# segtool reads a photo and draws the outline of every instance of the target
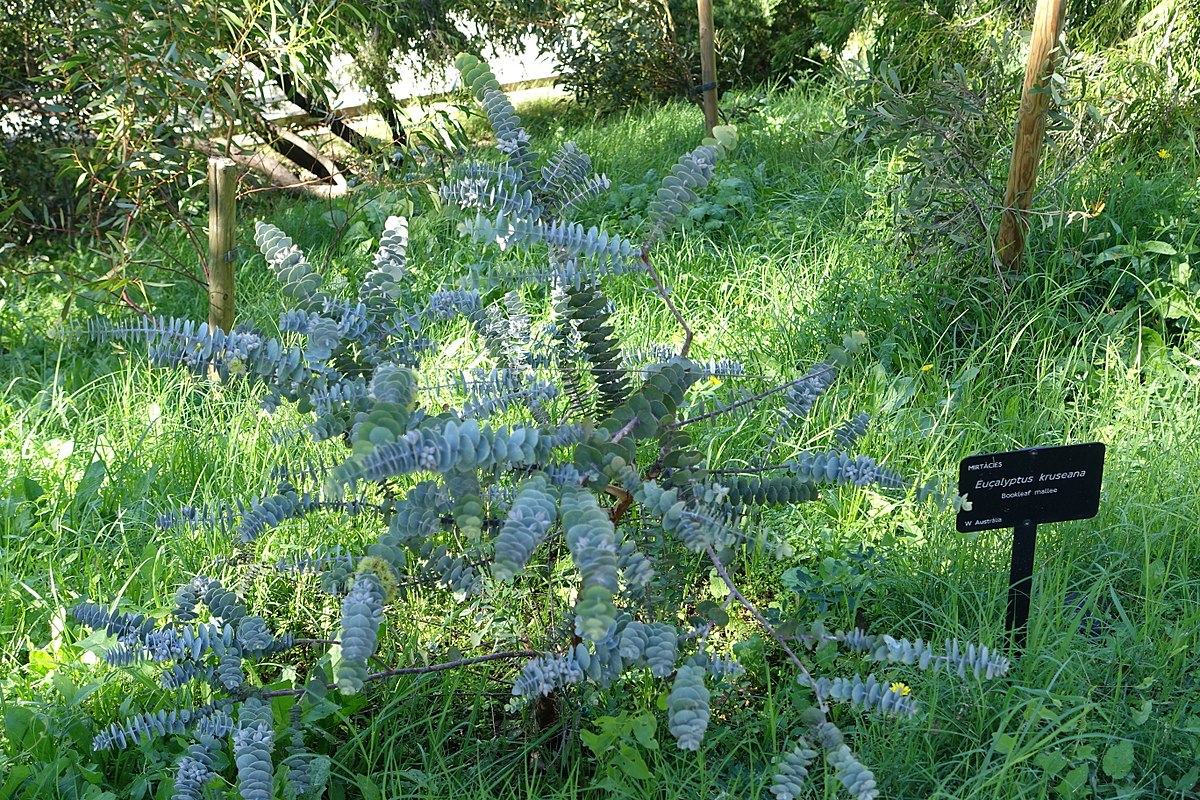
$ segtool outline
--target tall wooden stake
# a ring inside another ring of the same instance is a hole
[[[209,204],[209,257],[208,262],[209,326],[229,332],[234,322],[234,271],[236,220],[236,189],[237,167],[231,159],[212,156],[208,162]]]
[[[1054,52],[1063,24],[1065,0],[1038,0],[1017,125],[1015,139],[996,250],[1002,264],[1009,269],[1019,268],[1024,246],[1026,214],[1030,208],[1044,139],[1046,113],[1049,103],[1049,94],[1038,90],[1046,88],[1054,71]]]
[[[702,94],[706,135],[711,136],[714,127],[719,124],[716,82],[716,67],[714,41],[713,8],[712,0],[698,0],[698,9],[701,61],[701,79],[704,90]]]

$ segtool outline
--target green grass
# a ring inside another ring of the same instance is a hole
[[[1196,753],[1200,747],[1200,549],[1195,520],[1200,519],[1200,386],[1196,339],[1127,287],[1163,263],[1092,265],[1104,248],[1153,240],[1195,242],[1195,161],[1095,169],[1075,187],[1108,205],[1087,233],[1065,221],[1032,237],[1036,260],[1006,293],[957,263],[912,263],[894,246],[877,190],[889,154],[848,154],[833,137],[840,106],[830,93],[779,93],[742,126],[743,146],[719,175],[742,178],[754,209],[711,231],[669,236],[653,251],[656,264],[697,333],[694,353],[740,358],[752,374],[791,378],[854,330],[866,331],[870,345],[842,375],[797,444],[818,444],[839,420],[861,408],[876,416],[862,449],[909,473],[954,483],[959,459],[975,453],[1088,441],[1107,443],[1103,499],[1097,518],[1041,527],[1028,647],[1008,679],[982,687],[950,677],[887,670],[890,679],[910,682],[925,710],[913,720],[888,721],[840,711],[837,719],[889,798],[1197,797]],[[80,599],[118,600],[132,609],[165,614],[178,584],[236,553],[230,536],[204,528],[158,531],[154,516],[169,509],[257,495],[280,459],[340,453],[272,435],[304,424],[294,409],[266,418],[256,408],[256,392],[145,367],[142,356],[86,343],[61,329],[62,292],[50,282],[31,282],[4,299],[0,348],[0,617],[1,797],[164,797],[173,766],[162,749],[140,748],[115,755],[90,753],[93,726],[162,702],[149,675],[97,666],[93,643],[62,611]],[[752,645],[741,653],[749,674],[734,692],[714,695],[714,722],[700,754],[676,751],[656,702],[663,684],[635,680],[615,691],[583,689],[567,697],[560,727],[539,733],[530,711],[505,711],[513,664],[399,679],[345,702],[320,724],[334,760],[330,797],[769,797],[771,759],[794,740],[803,697],[774,646]],[[1008,533],[957,534],[949,512],[888,495],[839,489],[797,509],[764,516],[761,529],[789,543],[792,557],[751,552],[741,581],[754,600],[783,618],[824,616],[832,629],[860,621],[898,636],[1002,643],[1008,560]],[[571,606],[564,596],[506,591],[464,605],[425,591],[388,611],[387,662],[424,663],[518,639],[521,631],[548,629]],[[595,122],[567,107],[522,108],[533,139],[545,148],[573,138],[617,184],[638,185],[649,168],[662,172],[700,137],[695,107],[674,105]],[[338,602],[318,592],[315,581],[225,566],[253,606],[300,635],[326,639],[337,631]],[[654,779],[611,784],[616,754],[597,759],[577,738],[625,711],[658,715],[658,748],[642,751]],[[333,246],[319,203],[273,207],[271,220],[296,236],[313,261],[354,282],[366,267],[366,246],[351,235]],[[355,546],[373,537],[371,521],[313,517],[272,530],[255,544],[254,556],[267,564],[321,545]],[[623,278],[610,285],[622,338],[632,346],[680,340],[681,332],[643,279]],[[413,220],[414,278],[426,289],[452,276],[471,252],[433,215]],[[767,419],[718,422],[704,443],[711,461],[752,463]],[[251,259],[238,273],[242,317],[270,331],[280,305],[261,259]],[[158,311],[201,315],[198,289],[181,284],[153,296]],[[822,590],[804,595],[784,589],[781,574],[794,566],[823,578]],[[268,682],[305,674],[319,653],[315,650],[263,671]],[[637,230],[638,222],[596,203],[591,220]],[[753,620],[735,615],[723,643],[755,634]],[[811,797],[839,797],[835,780],[817,778]],[[65,254],[83,272],[103,272],[81,254]],[[186,259],[186,244],[166,232],[163,245]],[[685,565],[694,586],[707,587],[707,570]],[[1122,742],[1132,742],[1133,765],[1124,775]],[[76,301],[67,328],[92,309]]]

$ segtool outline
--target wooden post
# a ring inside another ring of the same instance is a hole
[[[234,272],[236,221],[236,196],[237,166],[232,160],[220,157],[210,157],[208,163],[209,203],[209,255],[208,262],[209,326],[229,332],[234,322]]]
[[[1038,0],[1025,76],[1001,221],[996,250],[1002,264],[1009,269],[1018,269],[1024,248],[1026,213],[1030,209],[1044,138],[1046,113],[1050,97],[1045,90],[1054,71],[1054,52],[1063,24],[1065,0]]]
[[[701,65],[701,81],[704,88],[702,94],[706,136],[712,136],[713,128],[719,124],[716,82],[716,68],[714,44],[713,5],[711,0],[698,0]]]

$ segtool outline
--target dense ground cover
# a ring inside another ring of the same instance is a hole
[[[891,226],[890,188],[897,169],[888,152],[855,150],[834,136],[842,117],[837,97],[795,91],[772,95],[741,124],[742,142],[685,230],[670,234],[657,251],[657,265],[697,332],[696,355],[737,357],[753,375],[790,376],[857,329],[868,342],[804,433],[814,442],[851,411],[869,410],[876,420],[862,447],[910,474],[955,481],[957,460],[973,453],[1089,441],[1108,444],[1103,501],[1097,518],[1042,528],[1028,647],[1005,682],[978,688],[936,675],[914,678],[925,712],[904,722],[848,713],[840,722],[890,798],[1194,797],[1200,733],[1198,513],[1200,389],[1197,338],[1160,302],[1195,246],[1199,205],[1196,146],[1184,139],[1085,165],[1063,195],[1083,198],[1091,218],[1059,216],[1034,232],[1027,271],[1002,287],[974,265],[932,252],[918,259]],[[253,391],[148,368],[138,351],[89,344],[70,334],[92,309],[78,302],[68,311],[50,285],[31,283],[5,296],[0,357],[3,482],[0,636],[14,644],[0,655],[4,728],[1,795],[50,797],[157,796],[170,785],[171,754],[151,747],[102,756],[89,752],[96,725],[159,702],[152,679],[97,665],[93,644],[64,612],[80,598],[119,599],[131,609],[165,612],[178,585],[235,549],[228,535],[207,529],[159,531],[154,518],[169,508],[261,492],[271,469],[297,442],[274,435],[299,415],[262,416]],[[572,695],[561,729],[539,732],[533,714],[505,711],[513,668],[501,666],[400,679],[344,703],[326,723],[335,797],[468,796],[768,796],[770,762],[795,727],[796,686],[771,682],[766,666],[780,657],[761,635],[738,650],[748,675],[713,706],[719,718],[699,754],[677,752],[667,737],[653,690]],[[756,554],[742,580],[763,607],[915,638],[1002,642],[1008,553],[1006,533],[956,534],[951,511],[869,491],[836,488],[815,503],[761,520],[792,552]],[[523,108],[529,132],[545,148],[573,139],[613,178],[613,199],[589,210],[620,230],[642,226],[657,176],[697,134],[695,109],[679,104],[593,124],[567,107]],[[419,596],[387,616],[406,652],[381,651],[388,663],[436,661],[471,649],[514,618],[544,616],[546,609],[501,592],[460,606],[439,595]],[[377,218],[333,242],[328,205],[284,203],[256,209],[303,244],[312,261],[355,280],[363,274]],[[313,637],[330,636],[338,609],[314,584],[231,565],[252,606]],[[677,326],[646,286],[618,278],[611,287],[621,337],[631,348],[673,339]],[[462,268],[453,227],[433,213],[414,218],[410,260],[418,281],[434,283]],[[366,529],[328,526],[315,516],[262,536],[251,555],[265,564],[313,546],[366,540]],[[239,274],[242,319],[269,326],[280,307],[261,258],[248,257]],[[722,460],[750,457],[762,430],[734,424],[710,437]],[[200,293],[181,285],[155,297],[159,311],[200,317]],[[753,621],[734,617],[729,638],[753,637]],[[663,730],[656,739],[636,736],[651,719]],[[837,796],[832,779],[815,796]],[[607,750],[594,734],[615,737]]]

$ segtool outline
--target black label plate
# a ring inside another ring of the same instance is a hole
[[[965,499],[956,519],[958,532],[970,532],[1016,526],[1027,522],[1035,524],[1092,518],[1098,511],[1105,447],[1101,442],[1057,447],[1036,448],[968,457],[960,463],[958,494]]]

